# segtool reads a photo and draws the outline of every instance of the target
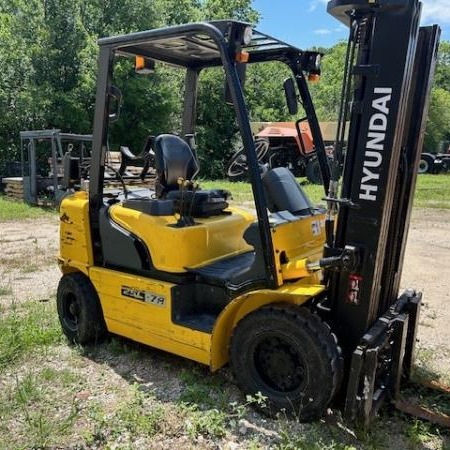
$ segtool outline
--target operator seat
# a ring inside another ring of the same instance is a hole
[[[192,148],[179,136],[171,134],[161,134],[155,138],[154,144],[155,150],[155,166],[157,177],[155,189],[156,198],[162,200],[173,200],[175,211],[181,215],[196,217],[205,217],[222,214],[228,206],[227,199],[229,195],[228,191],[218,189],[214,190],[200,190],[191,183],[186,186],[181,186],[177,183],[180,178],[192,182],[200,169]]]
[[[155,147],[155,168],[157,173],[156,194],[158,198],[164,198],[169,191],[179,191],[178,178],[192,181],[198,172],[199,167],[193,151],[187,143],[177,135],[167,134],[162,134],[157,136],[154,143]]]

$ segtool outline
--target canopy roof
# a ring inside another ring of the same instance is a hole
[[[228,20],[226,21],[202,22],[157,29],[113,37],[100,39],[99,46],[111,46],[117,52],[129,55],[138,55],[165,62],[178,66],[189,67],[198,67],[217,66],[222,64],[220,51],[234,49],[236,36],[243,33],[244,29],[250,26],[248,23]],[[274,60],[289,61],[300,56],[317,55],[317,52],[305,52],[282,41],[253,29],[252,41],[246,45],[241,42],[241,49],[249,53],[249,63]]]

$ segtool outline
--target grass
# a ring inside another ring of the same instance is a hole
[[[414,207],[429,208],[450,209],[450,175],[444,174],[432,175],[428,174],[424,174],[418,176],[414,201]],[[215,181],[201,181],[201,185],[203,189],[220,188],[228,190],[232,193],[234,202],[238,203],[253,202],[253,197],[250,184],[245,182],[238,182],[234,183],[226,180],[219,180]],[[324,196],[323,186],[310,184],[306,179],[300,177],[299,181],[302,186],[313,203],[319,205],[325,205],[322,199]]]
[[[276,420],[264,418],[255,413],[250,406],[261,401],[258,397],[243,399],[223,371],[212,375],[203,367],[181,359],[168,364],[166,355],[146,349],[136,349],[137,357],[131,357],[129,346],[116,339],[96,347],[94,360],[89,357],[90,351],[67,351],[62,339],[54,303],[27,302],[11,309],[0,318],[0,449],[19,448],[139,448],[157,447],[204,448],[227,448],[226,442],[239,441],[242,449],[273,448],[279,450],[308,449],[351,450],[356,449],[421,448],[422,444],[436,449],[449,444],[446,435],[434,426],[399,415],[387,415],[376,421],[369,432],[348,430],[337,415],[333,422],[317,422],[310,424],[301,424],[282,415]],[[172,400],[155,398],[165,389],[167,377],[177,377],[180,388],[178,395]],[[152,367],[140,385],[131,374],[139,373],[138,367]],[[142,389],[150,384],[152,389]]]
[[[433,175],[425,174],[418,177],[414,202],[414,206],[425,208],[435,208],[450,209],[450,175],[443,174]]]
[[[202,189],[211,189],[216,188],[228,190],[232,193],[233,201],[238,204],[240,203],[253,202],[253,196],[250,183],[244,182],[231,182],[227,180],[220,180],[210,181],[202,180],[200,183]],[[325,204],[321,199],[324,197],[324,191],[322,185],[314,185],[310,183],[304,178],[297,179],[298,180],[314,204]]]
[[[0,196],[0,222],[4,222],[13,220],[34,219],[47,216],[54,210],[45,209],[38,207],[29,205],[25,203],[18,201],[11,200],[5,197]]]
[[[437,208],[450,209],[450,176],[445,174],[434,175],[424,174],[418,176],[417,184],[414,202],[414,206],[422,208]],[[55,211],[51,209],[45,209],[28,205],[22,202],[14,201],[8,199],[4,197],[0,196],[0,222],[4,222],[14,220],[33,219],[41,217],[45,217]],[[244,204],[249,202],[253,202],[253,196],[250,184],[245,182],[232,182],[225,180],[217,180],[213,181],[201,180],[200,183],[203,189],[219,188],[229,190],[232,194],[234,203],[239,204]],[[298,180],[314,204],[320,205],[324,205],[323,199],[324,193],[322,186],[310,184],[304,177]]]
[[[62,335],[58,320],[55,306],[55,302],[26,302],[16,306],[1,318],[0,323],[0,372],[23,357],[26,354],[31,354],[39,347],[43,347],[63,341],[62,340]]]

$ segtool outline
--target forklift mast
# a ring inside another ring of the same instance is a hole
[[[336,233],[333,240],[334,250],[354,247],[358,263],[352,272],[341,271],[333,274],[330,281],[332,317],[345,351],[352,352],[366,331],[395,302],[397,298],[417,172],[423,141],[430,89],[436,58],[439,35],[439,27],[419,27],[421,5],[418,0],[331,0],[328,5],[328,12],[350,27],[347,73],[350,127],[342,181],[342,188]]]

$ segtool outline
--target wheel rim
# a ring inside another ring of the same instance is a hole
[[[254,362],[256,371],[263,382],[271,389],[278,392],[288,393],[300,390],[304,387],[307,381],[307,373],[305,361],[300,352],[289,340],[278,335],[264,337],[257,342],[254,348]]]
[[[73,293],[68,293],[64,296],[62,304],[63,308],[62,314],[65,326],[71,331],[76,332],[78,328],[79,316],[80,310],[79,303],[76,297]]]
[[[429,165],[427,161],[423,159],[421,159],[419,163],[418,173],[426,173],[428,170]]]

